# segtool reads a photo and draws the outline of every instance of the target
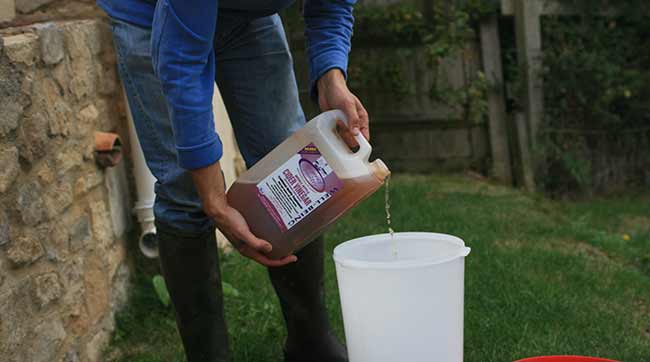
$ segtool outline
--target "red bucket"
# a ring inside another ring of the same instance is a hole
[[[543,356],[539,357],[526,358],[514,362],[621,362],[614,360],[601,358],[578,356]]]

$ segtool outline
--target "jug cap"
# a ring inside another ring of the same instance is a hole
[[[384,180],[391,174],[391,172],[386,165],[381,159],[377,159],[372,162],[371,162],[370,166],[372,171],[377,178],[383,181]]]

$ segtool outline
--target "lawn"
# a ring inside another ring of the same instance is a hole
[[[466,261],[465,332],[465,362],[505,362],[529,356],[552,354],[575,354],[601,356],[632,362],[650,362],[650,192],[636,192],[621,196],[585,201],[553,201],[466,176],[396,176],[391,183],[392,216],[395,231],[429,231],[447,233],[461,237],[473,249]],[[226,310],[235,362],[281,362],[281,347],[284,335],[279,306],[263,268],[233,253],[222,257],[223,280],[235,288],[226,294]],[[171,310],[161,305],[151,285],[151,276],[157,272],[155,265],[139,258],[130,303],[118,316],[116,332],[106,353],[106,361],[182,361],[182,353]],[[332,321],[339,335],[344,336],[331,251],[336,244],[352,238],[386,232],[383,192],[379,192],[354,210],[327,232],[327,299]]]

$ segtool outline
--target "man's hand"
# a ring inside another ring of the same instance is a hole
[[[348,118],[349,126],[349,130],[345,130],[341,135],[348,145],[352,147],[358,146],[358,142],[353,138],[360,133],[368,140],[370,139],[369,126],[369,115],[358,98],[353,94],[349,90],[342,72],[338,69],[333,69],[325,73],[317,82],[320,111],[326,111],[334,109],[339,109],[343,111]]]
[[[255,236],[251,231],[243,216],[235,209],[228,205],[225,190],[225,183],[219,162],[200,169],[190,171],[202,201],[205,213],[214,219],[219,229],[228,239],[235,248],[243,255],[265,266],[276,267],[288,264],[297,261],[296,256],[291,255],[279,260],[270,259],[267,255],[272,249],[271,244],[266,241]]]

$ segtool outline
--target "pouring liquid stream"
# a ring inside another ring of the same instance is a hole
[[[385,208],[388,231],[391,235],[392,255],[394,259],[398,259],[398,253],[396,241],[394,235],[394,231],[391,226],[390,200],[390,175],[386,178],[385,187]]]

